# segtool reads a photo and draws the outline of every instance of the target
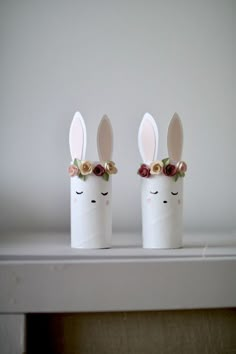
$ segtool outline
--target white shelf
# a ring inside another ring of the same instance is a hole
[[[174,250],[152,250],[142,249],[137,240],[141,240],[140,235],[130,234],[114,234],[114,242],[115,246],[111,249],[97,250],[78,250],[70,248],[70,239],[68,234],[49,233],[51,234],[30,234],[0,235],[0,313],[56,312],[112,311],[135,310],[180,309],[195,308],[230,307],[236,306],[236,233],[185,235],[183,248]]]

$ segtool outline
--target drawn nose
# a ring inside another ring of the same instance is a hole
[[[91,203],[96,203],[96,200],[91,200]]]
[[[166,199],[165,201],[164,199],[163,203],[167,203]]]

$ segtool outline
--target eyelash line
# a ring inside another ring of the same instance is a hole
[[[154,192],[150,191],[151,194],[158,194],[158,191]]]
[[[81,195],[83,192],[84,191],[80,192],[77,192],[76,190],[76,194],[77,194]]]
[[[109,193],[108,192],[104,193],[101,192],[102,195],[105,196]]]

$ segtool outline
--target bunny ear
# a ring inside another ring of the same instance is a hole
[[[112,159],[113,147],[113,134],[112,127],[111,123],[109,119],[105,114],[102,118],[98,128],[97,137],[97,145],[98,153],[100,161],[108,161]]]
[[[181,160],[183,144],[183,129],[182,125],[181,120],[177,113],[175,113],[172,118],[169,124],[168,130],[167,141],[168,152],[169,156],[172,160],[176,162]]]
[[[158,141],[158,129],[156,123],[154,119],[149,113],[145,113],[140,125],[138,135],[138,144],[141,157],[144,162],[147,163],[154,161],[157,157]]]
[[[84,121],[82,115],[78,112],[76,112],[73,118],[70,128],[69,137],[69,141],[70,149],[72,160],[76,158],[83,160],[85,157],[87,139],[85,122]]]

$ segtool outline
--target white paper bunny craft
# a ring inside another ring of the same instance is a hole
[[[113,136],[112,127],[109,118],[105,115],[101,120],[97,134],[97,145],[99,158],[100,162],[92,162],[85,159],[86,147],[87,139],[85,123],[80,113],[76,111],[70,127],[69,142],[72,162],[69,168],[69,173],[71,177],[71,248],[108,248],[111,246],[112,230],[112,180],[111,175],[117,172],[114,162],[111,161],[113,149]]]
[[[141,194],[142,214],[142,226],[143,248],[155,248],[159,249],[176,248],[182,247],[182,234],[183,190],[183,178],[187,169],[186,163],[181,160],[183,141],[183,131],[181,121],[177,113],[175,113],[169,124],[167,138],[167,144],[169,157],[162,160],[157,160],[159,139],[158,132],[158,128],[152,116],[146,112],[141,122],[138,135],[138,146],[143,163],[137,172],[142,178]]]

